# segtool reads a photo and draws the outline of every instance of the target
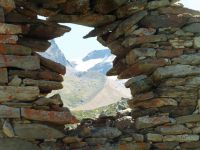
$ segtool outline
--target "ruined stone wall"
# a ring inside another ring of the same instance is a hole
[[[60,149],[63,147],[62,143],[62,139],[65,138],[64,125],[70,123],[77,123],[78,121],[70,112],[68,109],[63,107],[62,101],[59,95],[55,95],[49,98],[44,97],[53,90],[61,89],[63,87],[61,83],[63,79],[62,75],[64,75],[66,71],[65,67],[61,65],[44,58],[36,53],[44,51],[50,46],[49,40],[68,32],[71,29],[55,24],[47,24],[41,21],[37,20],[37,14],[27,13],[31,16],[26,16],[27,11],[22,8],[20,8],[11,0],[1,0],[0,5],[0,73],[0,150],[33,150],[48,149],[49,146],[52,149]],[[26,11],[25,15],[22,11]]]
[[[191,10],[174,3],[178,0],[14,0],[0,0],[0,18],[1,22],[0,27],[0,65],[1,69],[0,74],[0,112],[2,137],[0,141],[0,150],[28,149],[39,150],[59,150],[63,149],[82,150],[190,150],[197,150],[200,146],[200,116],[199,112],[200,74],[200,55],[199,51],[200,45],[200,12]],[[130,88],[133,98],[127,102],[131,108],[120,112],[115,116],[102,116],[96,120],[88,119],[82,120],[78,127],[72,130],[64,130],[64,124],[78,122],[68,109],[62,107],[62,102],[58,95],[48,98],[44,97],[53,90],[62,88],[62,74],[65,74],[65,68],[61,65],[39,56],[36,52],[45,51],[50,45],[48,41],[70,31],[70,28],[59,25],[58,23],[75,23],[96,28],[83,38],[95,37],[103,45],[109,47],[116,58],[113,63],[113,67],[106,75],[117,75],[119,79],[130,79],[126,84],[126,88]],[[38,20],[36,15],[48,16],[46,21]]]

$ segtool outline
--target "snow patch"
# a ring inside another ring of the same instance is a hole
[[[82,61],[77,62],[76,61],[77,65],[75,68],[76,70],[81,71],[86,71],[93,67],[99,63],[100,63],[104,60],[102,59],[91,59],[93,60],[84,61],[86,62]]]

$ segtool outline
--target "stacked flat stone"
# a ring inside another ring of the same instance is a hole
[[[128,149],[147,150],[152,149],[156,150],[189,149],[197,149],[200,147],[199,128],[200,117],[199,106],[199,92],[200,78],[199,69],[200,59],[199,55],[200,41],[200,12],[188,9],[167,0],[145,1],[135,1],[128,3],[117,10],[116,13],[118,20],[108,25],[99,27],[90,32],[86,37],[97,36],[99,41],[104,45],[109,47],[113,53],[117,56],[113,63],[113,67],[108,73],[108,75],[117,75],[119,79],[126,79],[131,78],[126,84],[126,88],[130,88],[133,98],[127,102],[132,110],[131,116],[134,121],[133,126],[128,126],[133,121],[125,117],[128,122],[122,120],[121,124],[127,124],[126,128],[122,130],[123,134],[118,139],[117,149]],[[123,136],[132,142],[120,142]],[[117,125],[117,123],[120,118],[115,120]],[[125,119],[122,116],[121,120]]]
[[[191,10],[175,4],[179,0],[56,0],[14,0],[0,0],[1,12],[0,18],[2,23],[0,40],[2,47],[0,60],[1,74],[0,78],[2,98],[1,106],[2,130],[7,137],[14,137],[0,140],[0,150],[24,149],[49,149],[58,150],[62,149],[88,150],[92,149],[101,150],[169,150],[180,149],[184,150],[199,149],[200,145],[200,122],[199,99],[200,71],[199,67],[200,61],[199,53],[200,43],[200,12]],[[102,44],[110,48],[112,53],[116,55],[112,68],[106,75],[117,75],[119,79],[130,79],[125,86],[130,89],[133,97],[128,103],[131,109],[121,111],[117,117],[101,117],[95,120],[85,119],[76,129],[67,131],[65,136],[56,130],[61,127],[56,124],[72,123],[76,121],[68,111],[62,108],[62,104],[56,96],[49,99],[43,97],[52,90],[61,88],[62,77],[58,74],[65,74],[65,69],[61,66],[34,53],[44,51],[49,47],[49,40],[62,35],[71,29],[62,26],[57,23],[73,23],[95,27],[85,38],[94,37]],[[37,15],[45,16],[48,20],[42,21],[37,19]],[[66,136],[62,141],[58,140],[54,142],[50,139],[61,139]],[[48,139],[46,130],[55,134],[48,134]],[[8,145],[12,145],[10,149],[8,149]]]
[[[70,124],[77,123],[77,119],[72,115],[68,109],[63,107],[62,101],[59,95],[55,95],[49,98],[44,97],[53,90],[57,90],[62,88],[63,75],[65,74],[65,67],[48,59],[44,58],[35,52],[44,51],[50,46],[48,40],[62,35],[70,30],[68,27],[63,27],[56,24],[46,24],[38,20],[37,19],[37,15],[32,14],[28,17],[24,13],[21,17],[15,16],[14,19],[8,19],[17,13],[15,2],[11,0],[1,0],[0,3],[0,47],[0,150],[38,150],[47,148],[49,144],[54,144],[59,143],[58,141],[65,138],[64,129],[64,124]]]

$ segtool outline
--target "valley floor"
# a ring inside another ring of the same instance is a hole
[[[90,110],[105,106],[118,102],[120,100],[119,97],[123,97],[128,98],[130,97],[130,93],[129,89],[127,89],[121,86],[122,87],[117,86],[115,81],[108,79],[107,78],[106,84],[105,82],[104,86],[100,92],[98,92],[98,94],[88,102],[84,104],[74,108],[72,108],[73,111],[88,110]]]

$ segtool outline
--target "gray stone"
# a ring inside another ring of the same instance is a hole
[[[10,86],[20,86],[22,82],[22,78],[21,80],[16,74],[8,84]]]
[[[192,77],[187,80],[185,84],[186,85],[192,86],[195,87],[193,86],[198,87],[200,86],[200,77],[196,76],[197,77]]]
[[[110,139],[118,137],[122,134],[121,131],[116,128],[108,127],[104,127],[106,128],[94,128],[92,131],[91,136],[97,138],[112,138]]]
[[[155,9],[160,7],[164,7],[170,5],[170,4],[169,0],[154,0],[156,1],[152,1],[148,3],[148,8],[151,9]]]
[[[134,141],[139,142],[143,142],[144,140],[144,135],[142,134],[133,133],[132,136]]]
[[[60,150],[61,149],[58,144],[57,144],[54,142],[45,142],[41,144],[40,145],[41,150]]]
[[[59,14],[55,16],[51,17],[49,17],[49,20],[53,22],[67,23],[71,22],[69,23],[74,23],[87,26],[93,27],[97,27],[101,26],[114,22],[116,20],[116,16],[112,15],[103,15],[95,13],[92,14],[88,13],[89,14],[81,15],[65,15]]]
[[[169,40],[170,43],[174,48],[179,49],[188,47],[192,47],[193,45],[193,40],[184,40],[176,38],[176,39]]]
[[[145,117],[140,117],[135,120],[135,125],[137,129],[141,129],[153,127],[159,125],[165,124],[170,122],[170,118],[167,116],[158,116],[154,117],[144,116]]]
[[[0,105],[0,111],[1,109],[0,114],[0,118],[20,118],[20,109],[18,108],[14,108],[2,105]]]
[[[180,16],[180,15],[165,14],[163,15],[149,15],[143,18],[140,23],[143,27],[152,28],[167,28],[172,27],[179,28],[185,25],[188,21],[188,17],[183,16],[185,15]]]
[[[85,141],[86,142],[90,145],[100,145],[98,144],[102,145],[106,143],[107,142],[107,138],[86,138]]]
[[[40,69],[40,61],[38,57],[36,56],[23,56],[7,55],[0,55],[0,67],[11,67],[27,70],[35,70]]]
[[[189,142],[198,141],[199,139],[199,135],[194,135],[185,134],[181,135],[167,135],[163,137],[163,141],[166,142]]]
[[[40,92],[38,87],[31,86],[23,87],[7,86],[0,86],[0,101],[3,102],[15,100],[20,101],[32,101],[36,99],[39,95]]]
[[[199,75],[200,73],[200,68],[195,66],[185,65],[174,65],[172,66],[168,66],[160,68],[157,69],[153,74],[153,79],[156,80],[160,80],[165,79],[171,77],[169,78],[176,77],[184,77],[192,75]]]
[[[191,24],[190,24],[184,27],[183,30],[187,32],[198,33],[200,33],[200,29],[199,26],[200,28],[200,23],[193,23]]]
[[[140,28],[136,30],[133,32],[133,35],[140,36],[144,36],[147,35],[145,36],[150,35],[154,35],[156,33],[156,29],[152,28]]]
[[[156,128],[156,132],[157,131],[163,135],[167,135],[180,134],[188,134],[192,133],[192,131],[184,126],[185,125],[174,125],[172,126],[160,126]]]
[[[3,132],[6,136],[11,138],[15,136],[15,134],[12,126],[9,120],[7,118],[4,122],[3,127]]]
[[[167,106],[178,106],[178,102],[175,100],[171,98],[153,98],[155,99],[146,100],[148,101],[135,102],[133,106],[130,105],[131,108],[141,108],[145,109],[152,108],[157,108]]]
[[[120,140],[120,141],[125,142],[132,142],[133,140],[133,138],[131,137],[122,137]]]
[[[192,129],[193,133],[195,134],[199,134],[200,132],[200,127],[195,127],[193,128]]]
[[[65,135],[60,131],[50,127],[46,125],[38,124],[17,124],[17,123],[13,125],[15,133],[18,137],[26,139],[54,139],[63,138]]]
[[[194,47],[196,48],[200,48],[200,36],[198,37],[194,37]]]
[[[27,141],[15,138],[1,138],[0,141],[0,150],[40,150],[40,148],[38,146]]]
[[[184,55],[183,55],[179,57],[172,59],[172,64],[176,64],[191,65],[199,65],[200,63],[200,53],[194,53],[196,54]]]
[[[122,45],[126,47],[130,47],[141,44],[148,43],[153,43],[158,42],[167,41],[167,36],[163,34],[161,35],[151,35],[147,36],[135,37],[127,37],[122,44]]]
[[[182,98],[183,100],[185,99],[189,99],[193,100],[190,102],[194,101],[197,101],[198,95],[197,91],[196,90],[194,86],[193,88],[189,86],[190,87],[186,86],[176,86],[174,87],[167,87],[159,88],[157,91],[159,97],[166,98]],[[182,103],[181,100],[180,103]],[[187,102],[186,100],[185,102]]]
[[[144,58],[149,57],[155,57],[156,55],[156,50],[152,48],[136,48],[132,50],[126,55],[126,63],[130,65],[131,65],[137,62],[140,57],[146,57]]]
[[[137,76],[130,79],[125,83],[126,88],[130,88],[131,86],[132,85],[136,83],[145,79],[147,79],[147,76],[145,75],[139,75],[141,76]]]
[[[147,77],[139,79],[141,77],[143,77],[143,74],[142,76],[138,76],[131,79],[126,82],[126,87],[129,88],[130,88],[131,92],[132,95],[134,96],[140,93],[149,91],[153,85],[153,83],[151,79],[149,78],[145,78]]]
[[[148,141],[155,142],[162,142],[163,138],[164,137],[160,134],[156,134],[148,133],[146,136]]]
[[[52,97],[48,98],[40,98],[34,102],[36,104],[41,106],[44,105],[48,106],[49,105],[56,105],[63,106],[63,102],[60,95],[58,94],[53,95]]]
[[[146,11],[143,11],[139,12],[135,14],[134,14],[125,20],[121,23],[119,25],[116,30],[111,33],[108,40],[111,41],[115,40],[116,39],[120,36],[126,33],[127,31],[128,30],[141,20],[143,17],[147,15],[147,12]]]
[[[200,115],[198,114],[195,114],[191,115],[178,117],[176,118],[177,124],[181,124],[195,122],[199,122],[200,120]]]

